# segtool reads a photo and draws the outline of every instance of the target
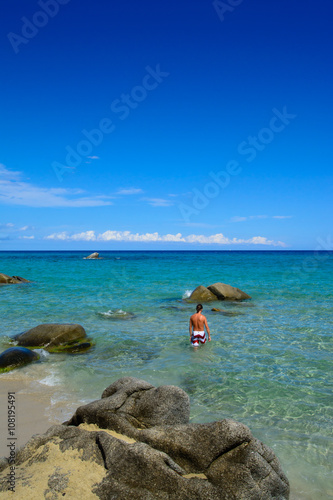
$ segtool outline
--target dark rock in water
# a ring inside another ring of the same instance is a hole
[[[86,257],[83,258],[85,259],[102,259],[102,257],[99,257],[99,253],[95,252]]]
[[[16,335],[14,338],[20,346],[38,347],[42,347],[52,352],[61,352],[72,349],[74,345],[77,345],[88,340],[84,328],[78,324],[59,324],[55,323],[53,324],[41,324],[23,333]],[[58,351],[55,347],[59,347]]]
[[[82,354],[90,350],[94,345],[94,343],[90,341],[87,342],[76,342],[68,343],[58,346],[49,347],[48,346],[47,351],[51,353],[64,353],[75,354],[80,353]]]
[[[201,302],[215,301],[218,300],[216,295],[212,293],[209,289],[201,285],[195,289],[187,300],[200,303]]]
[[[11,347],[6,350],[0,354],[0,372],[9,371],[17,367],[22,366],[31,362],[39,360],[39,355],[31,350],[24,347]]]
[[[229,285],[222,283],[216,283],[207,287],[210,292],[217,296],[218,300],[241,300],[250,299],[251,297],[247,294],[239,289]]]
[[[39,490],[46,492],[50,498],[71,497],[70,483],[75,484],[75,498],[90,498],[94,495],[103,500],[113,499],[130,500],[202,500],[284,500],[289,498],[289,484],[273,451],[257,440],[246,426],[230,419],[204,424],[189,424],[189,398],[181,389],[171,386],[154,387],[147,382],[130,377],[125,377],[112,384],[104,391],[102,399],[79,408],[68,423],[52,427],[43,435],[34,436],[16,455],[16,495],[35,492],[37,476]],[[10,463],[4,460],[0,466],[1,491],[8,489],[8,474]],[[58,465],[67,457],[65,475]],[[38,470],[31,472],[31,464],[39,462]]]
[[[224,310],[217,308],[212,308],[211,311],[216,312],[218,312],[225,316],[233,317],[234,316],[242,315],[245,314],[237,311],[230,311]]]
[[[19,276],[10,276],[3,273],[0,273],[0,284],[7,284],[26,283],[30,283],[30,281],[26,279]]]

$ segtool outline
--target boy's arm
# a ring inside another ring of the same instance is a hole
[[[190,318],[189,329],[190,339],[191,341],[192,333],[192,329],[193,325],[192,322],[192,318]]]
[[[208,341],[212,341],[211,340],[210,330],[208,326],[207,320],[205,317],[204,324],[205,326],[207,331],[208,337]]]

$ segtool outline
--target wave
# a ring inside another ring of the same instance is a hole
[[[182,296],[182,299],[186,299],[189,298],[193,291],[194,290],[185,290],[185,291]]]

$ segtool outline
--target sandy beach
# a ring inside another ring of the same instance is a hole
[[[34,390],[29,382],[19,378],[15,378],[15,374],[5,374],[0,377],[0,420],[1,424],[0,457],[8,456],[8,442],[15,440],[16,449],[22,446],[30,439],[32,435],[44,433],[50,426],[61,422],[48,416],[46,410],[51,404],[51,393],[42,389],[38,392]],[[15,416],[12,414],[8,416],[8,393],[10,393],[11,407],[15,406]],[[9,431],[14,433],[16,435],[9,435]],[[8,418],[11,418],[9,427]]]

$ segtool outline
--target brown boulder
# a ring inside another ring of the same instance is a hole
[[[217,296],[218,300],[243,300],[252,298],[248,294],[233,286],[222,283],[216,283],[207,287],[210,292]]]
[[[204,286],[200,285],[194,290],[188,299],[188,301],[198,302],[196,303],[214,301],[218,300],[217,296],[207,288]]]
[[[3,273],[0,273],[0,284],[8,284],[25,283],[29,283],[30,281],[26,279],[19,276],[10,276]]]
[[[18,346],[45,347],[50,347],[77,342],[86,339],[86,333],[83,327],[78,324],[59,324],[55,323],[53,324],[41,324],[27,331],[17,335],[13,338],[18,342]]]

